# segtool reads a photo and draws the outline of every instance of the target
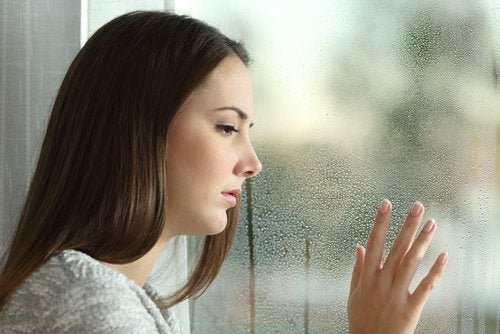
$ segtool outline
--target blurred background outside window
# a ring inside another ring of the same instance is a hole
[[[500,1],[411,1],[322,0],[314,1],[178,1],[174,2],[176,11],[192,15],[217,26],[224,32],[246,43],[254,60],[250,67],[255,87],[255,124],[253,138],[264,167],[263,172],[247,185],[239,233],[231,254],[217,282],[198,300],[191,304],[191,333],[347,333],[346,303],[356,243],[365,244],[379,202],[386,197],[393,201],[394,211],[388,243],[394,239],[413,201],[420,200],[428,207],[425,217],[437,219],[438,232],[414,283],[423,277],[438,253],[445,249],[451,254],[448,269],[425,310],[416,333],[500,333],[500,222],[499,171],[500,89],[499,85],[500,43]]]

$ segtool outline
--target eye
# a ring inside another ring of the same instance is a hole
[[[227,135],[231,135],[234,133],[240,132],[232,125],[222,124],[218,124],[220,125],[216,125],[217,130],[221,132],[222,132]]]

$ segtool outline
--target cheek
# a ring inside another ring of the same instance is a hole
[[[209,181],[220,168],[224,161],[222,152],[208,145],[204,145],[200,143],[195,145],[184,145],[184,148],[173,157],[171,161],[172,165],[176,167],[176,177],[188,178],[193,179]]]
[[[232,171],[231,161],[226,146],[218,140],[216,136],[210,136],[200,137],[196,140],[190,140],[186,136],[184,140],[172,141],[169,145],[169,150],[167,156],[167,182],[172,185],[176,185],[171,189],[174,195],[176,191],[196,190],[197,194],[204,192],[204,188],[208,187],[212,184],[220,186],[225,186],[224,179],[227,179]]]
[[[229,163],[229,152],[226,138],[218,138],[219,134],[215,133],[213,134],[208,131],[200,132],[197,135],[186,137],[172,145],[173,151],[171,162],[179,166],[179,168],[185,171],[190,170],[196,171],[197,175],[204,177],[208,177],[216,170],[218,170]]]

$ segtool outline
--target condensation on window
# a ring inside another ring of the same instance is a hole
[[[419,199],[428,208],[425,217],[437,219],[438,232],[412,284],[413,289],[441,250],[448,250],[450,258],[444,277],[425,308],[416,333],[500,333],[500,199],[498,187],[499,163],[500,96],[499,79],[500,55],[500,6],[493,1],[325,1],[176,1],[176,10],[206,20],[234,38],[244,40],[254,60],[250,67],[255,87],[255,125],[252,135],[264,168],[261,174],[246,185],[238,234],[230,255],[217,280],[202,297],[191,303],[191,333],[347,333],[346,303],[356,243],[366,243],[376,209],[383,198],[390,198],[395,208],[388,243],[393,241],[413,201]]]

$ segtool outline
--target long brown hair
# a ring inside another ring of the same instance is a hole
[[[7,304],[12,294],[27,277],[50,257],[66,249],[76,249],[98,260],[116,264],[132,262],[146,254],[156,243],[164,228],[165,223],[166,149],[167,132],[176,112],[187,97],[225,57],[236,55],[247,65],[250,58],[242,45],[229,39],[214,28],[193,18],[162,12],[133,12],[116,18],[95,32],[78,54],[69,68],[55,100],[38,161],[0,279],[0,310]],[[229,249],[236,230],[239,206],[228,211],[228,225],[223,233],[205,238],[203,250],[197,265],[185,286],[161,304],[166,307],[203,292],[216,276]]]

